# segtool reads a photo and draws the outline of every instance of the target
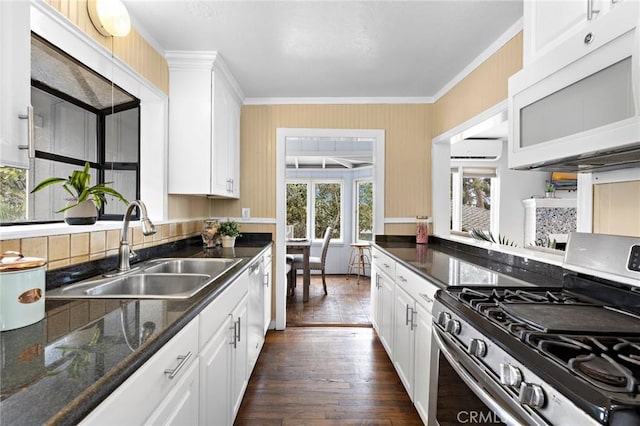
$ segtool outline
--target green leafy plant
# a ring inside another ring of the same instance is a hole
[[[545,192],[551,193],[555,192],[556,188],[555,187],[552,183],[549,183],[546,185]]]
[[[114,182],[106,182],[91,186],[91,175],[89,171],[90,165],[86,162],[83,170],[74,170],[70,176],[66,178],[56,177],[51,177],[44,180],[34,187],[31,193],[39,191],[51,185],[57,184],[61,184],[64,190],[71,195],[70,201],[75,201],[75,204],[68,205],[56,212],[63,212],[87,200],[92,200],[96,207],[100,209],[102,205],[107,203],[106,195],[110,195],[128,205],[127,199],[114,189],[107,186]]]
[[[516,243],[503,236],[499,234],[497,239],[490,231],[485,231],[480,229],[474,228],[469,233],[472,238],[476,239],[510,246],[517,247]]]
[[[551,239],[548,237],[544,237],[536,240],[533,245],[539,247],[551,248],[555,248],[556,244],[556,240],[555,239]]]
[[[237,222],[229,220],[220,223],[218,230],[219,233],[224,236],[235,237],[240,236],[240,226]]]

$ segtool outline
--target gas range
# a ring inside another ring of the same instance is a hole
[[[568,270],[562,288],[552,287],[450,287],[438,293],[434,305],[434,341],[456,369],[463,366],[458,375],[471,377],[471,387],[478,386],[481,398],[506,424],[538,424],[542,425],[589,424],[623,425],[640,424],[640,274],[633,266],[640,263],[640,239],[589,234],[571,234],[563,267]],[[618,263],[598,271],[591,270],[598,251],[604,248],[612,253],[602,254]],[[604,276],[586,275],[587,270]]]

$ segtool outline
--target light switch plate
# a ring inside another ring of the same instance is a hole
[[[249,219],[250,217],[250,208],[242,208],[242,218],[245,219]]]

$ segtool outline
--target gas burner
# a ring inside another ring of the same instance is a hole
[[[620,392],[633,393],[637,392],[640,378],[640,338],[596,338],[592,336],[580,336],[550,335],[546,333],[529,333],[526,337],[525,341],[536,348],[541,352],[572,371],[577,375],[597,387],[612,392]]]

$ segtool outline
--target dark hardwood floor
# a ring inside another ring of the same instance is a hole
[[[347,275],[331,275],[326,277],[328,295],[324,294],[321,277],[317,275],[312,275],[309,294],[309,300],[306,304],[302,302],[302,277],[298,276],[295,294],[287,299],[287,326],[335,325],[340,326],[350,325],[371,326],[369,317],[370,295],[370,277],[361,277],[358,285],[356,276],[351,276],[347,279]]]
[[[358,287],[354,276],[347,281],[344,276],[331,276],[327,282],[329,295],[324,295],[320,278],[313,277],[310,292],[310,302],[302,304],[301,277],[295,295],[288,303],[288,328],[283,331],[270,330],[267,334],[265,344],[253,372],[235,423],[241,425],[420,425],[421,421],[368,319],[369,299],[369,280],[361,281]]]

